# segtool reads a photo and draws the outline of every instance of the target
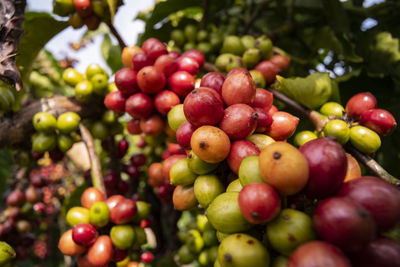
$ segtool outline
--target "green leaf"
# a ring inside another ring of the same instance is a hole
[[[13,166],[13,160],[11,155],[9,151],[5,149],[0,149],[0,195],[4,195],[3,194],[8,187],[7,184],[8,179],[12,178],[11,177]]]
[[[117,45],[113,45],[110,37],[109,34],[105,34],[104,37],[103,41],[101,45],[101,52],[104,59],[105,60],[112,71],[112,73],[114,73],[123,67],[121,56],[121,48]]]
[[[323,0],[322,2],[324,7],[323,9],[327,18],[327,20],[335,31],[336,32],[345,33],[349,32],[350,28],[350,24],[349,19],[345,10],[342,5],[342,3],[338,0]]]
[[[276,85],[276,89],[296,101],[311,109],[316,109],[326,102],[331,98],[332,94],[332,83],[328,73],[320,73],[316,72],[304,78],[299,77],[295,78],[284,78],[280,76],[276,76],[278,81]]]
[[[111,23],[113,23],[113,21],[117,8],[117,6],[118,0],[107,0],[107,5],[108,5],[111,17]]]
[[[380,75],[390,75],[394,80],[398,84],[400,84],[400,50],[399,39],[394,37],[388,32],[377,32],[372,30],[366,33],[357,45],[359,50],[367,61],[367,68],[370,73]]]
[[[18,47],[17,64],[21,72],[22,79],[24,79],[24,75],[26,75],[33,61],[36,57],[39,52],[45,45],[50,39],[63,30],[69,25],[67,21],[59,21],[53,18],[50,14],[46,13],[30,12],[26,12],[23,26],[24,34],[21,39]]]
[[[189,7],[200,6],[202,6],[202,1],[200,0],[189,0],[191,1],[183,0],[170,0],[166,1],[163,1],[156,4],[150,18],[147,20],[146,27],[146,31],[152,29],[153,29],[154,25],[166,18],[172,13],[181,10],[185,9]]]

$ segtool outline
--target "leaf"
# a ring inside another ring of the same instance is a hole
[[[337,32],[341,33],[345,33],[349,32],[350,28],[350,24],[349,19],[345,10],[342,5],[342,3],[338,0],[323,0],[322,2],[324,7],[323,9],[327,18],[327,21],[330,22],[331,27]]]
[[[113,25],[113,21],[117,8],[117,6],[118,0],[107,0],[107,5],[108,5],[111,17],[111,22]]]
[[[155,6],[150,18],[147,20],[146,27],[146,31],[152,29],[153,29],[154,25],[160,22],[164,19],[168,17],[171,13],[188,8],[189,7],[198,6],[202,6],[202,1],[200,0],[189,0],[191,1],[183,0],[170,0],[166,1],[158,2]]]
[[[25,33],[22,37],[18,47],[17,64],[18,68],[20,69],[22,78],[27,74],[31,65],[33,61],[36,57],[39,52],[45,45],[50,39],[63,30],[69,25],[67,21],[59,21],[53,18],[50,14],[46,13],[30,12],[25,12],[25,20],[23,25],[23,29]]]
[[[372,30],[368,32],[363,36],[358,44],[358,48],[360,52],[364,57],[367,61],[367,68],[369,72],[373,74],[384,75],[390,75],[395,80],[397,84],[400,84],[400,50],[399,39],[394,37],[388,32],[377,32]]]
[[[320,73],[316,72],[304,78],[299,77],[293,78],[284,78],[280,76],[277,76],[278,84],[277,82],[276,89],[287,96],[298,102],[311,109],[316,109],[326,102],[331,98],[332,94],[332,86],[331,79],[328,73]]]
[[[114,73],[120,69],[122,68],[123,64],[122,65],[121,52],[121,48],[117,45],[113,45],[109,34],[105,34],[104,37],[103,41],[101,45],[101,52],[104,59],[105,60],[112,71],[112,73]]]
[[[0,149],[0,195],[4,195],[3,194],[8,187],[7,184],[8,178],[10,180],[13,167],[13,160],[11,155],[9,151],[5,149]]]

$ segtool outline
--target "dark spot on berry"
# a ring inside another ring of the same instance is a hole
[[[288,240],[291,242],[296,242],[297,240],[293,235],[289,233],[288,236]]]
[[[224,254],[224,260],[227,262],[231,262],[232,260],[232,255],[228,253]]]
[[[259,218],[259,214],[257,212],[253,211],[251,214],[252,218],[256,220],[260,219]]]
[[[206,142],[204,141],[200,141],[199,146],[201,148],[206,148]]]
[[[273,158],[276,159],[276,160],[281,158],[281,153],[279,152],[274,152],[273,154]]]
[[[250,245],[254,244],[254,241],[252,240],[248,240],[246,243]]]

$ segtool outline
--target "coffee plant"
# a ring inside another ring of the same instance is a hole
[[[376,1],[351,0],[239,1],[179,0],[156,1],[152,8],[139,12],[134,19],[143,21],[145,26],[136,43],[126,44],[113,23],[118,11],[126,8],[124,1],[94,0],[54,0],[51,14],[28,11],[25,0],[13,1],[5,0],[0,3],[1,42],[0,63],[0,266],[94,266],[145,267],[156,266],[273,267],[322,266],[389,267],[400,266],[400,199],[399,132],[398,127],[400,91],[399,2],[394,0]],[[85,25],[86,30],[79,42],[72,44],[73,49],[97,49],[90,41],[102,36],[101,53],[107,66],[85,61],[86,69],[81,73],[75,67],[79,58],[56,59],[44,46],[57,34],[69,26],[77,30]]]

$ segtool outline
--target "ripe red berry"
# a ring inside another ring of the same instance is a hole
[[[139,89],[137,83],[137,73],[135,70],[128,68],[122,68],[122,69],[118,71],[115,75],[115,85],[117,86],[118,90],[120,90],[124,96],[129,96],[139,91]]]
[[[374,109],[377,105],[377,101],[375,97],[369,92],[362,92],[364,93],[359,93],[350,98],[346,104],[346,105],[345,109],[348,116],[351,117],[357,118],[364,112],[370,109]]]
[[[96,240],[98,236],[98,233],[96,229],[93,225],[86,223],[82,223],[74,226],[72,230],[72,237],[73,241],[79,245],[82,245],[86,247],[93,245]]]
[[[126,100],[122,92],[118,91],[114,91],[107,94],[104,100],[104,103],[107,108],[115,112],[120,113],[124,113],[125,111],[125,104]]]
[[[360,124],[361,124],[376,132],[377,133],[382,136],[388,135],[392,132],[393,132],[397,125],[396,121],[392,114],[389,112],[385,110],[381,109],[369,109],[371,110],[364,111],[361,115],[359,119]]]
[[[153,66],[146,66],[139,71],[137,75],[137,80],[139,87],[144,93],[153,94],[158,92],[162,90],[164,87],[166,83],[166,79],[164,73],[163,73],[159,70]]]
[[[168,88],[173,91],[179,96],[183,98],[186,97],[187,94],[194,89],[195,81],[195,77],[186,71],[178,71],[174,73],[168,78]]]
[[[145,262],[146,263],[150,263],[152,260],[153,262],[154,256],[151,252],[146,251],[148,252],[143,252],[140,257],[141,261]]]
[[[243,189],[239,192],[239,196],[238,201],[241,212],[246,220],[253,224],[257,224],[264,223],[270,221],[276,217],[280,213],[281,205],[279,195],[274,188],[269,185],[265,183],[257,182],[259,183],[251,183],[243,187]]]

